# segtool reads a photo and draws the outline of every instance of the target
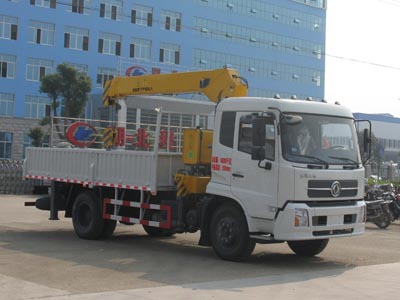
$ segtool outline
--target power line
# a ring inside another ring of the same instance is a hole
[[[359,63],[366,64],[379,67],[400,71],[400,67],[391,66],[367,61],[351,58],[341,56],[330,54],[325,53],[323,55],[331,57],[338,59],[354,62]]]

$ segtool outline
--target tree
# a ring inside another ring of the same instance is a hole
[[[41,79],[39,91],[42,93],[47,93],[48,97],[52,100],[52,105],[53,115],[57,117],[57,109],[59,105],[59,102],[57,101],[61,94],[61,87],[62,79],[60,75],[61,74],[55,73],[54,74],[50,74],[43,77]]]
[[[57,109],[59,106],[59,98],[62,98],[64,107],[62,116],[67,117],[79,117],[83,114],[85,105],[88,99],[88,94],[91,90],[92,83],[91,78],[84,73],[78,71],[73,67],[65,63],[57,65],[57,73],[47,75],[41,78],[40,89],[40,93],[46,93],[52,100],[53,115],[57,117]]]
[[[28,135],[32,140],[32,146],[37,147],[43,146],[42,145],[44,138],[45,133],[42,127],[37,126],[30,129]]]

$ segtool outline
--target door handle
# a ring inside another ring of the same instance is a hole
[[[237,173],[233,173],[232,176],[235,177],[240,178],[244,178],[244,175]]]

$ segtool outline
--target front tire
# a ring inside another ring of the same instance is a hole
[[[320,239],[318,240],[313,240],[293,241],[289,241],[287,242],[289,246],[293,252],[300,256],[308,257],[312,257],[319,254],[320,253],[325,249],[329,241],[329,239]]]
[[[233,205],[223,205],[217,209],[217,211],[213,214],[210,225],[210,237],[213,248],[217,256],[225,260],[234,261],[242,261],[248,258],[254,250],[256,243],[250,239],[247,222],[243,212]]]
[[[73,225],[75,232],[79,237],[84,239],[95,240],[101,238],[103,233],[105,221],[102,217],[101,205],[98,201],[98,197],[92,192],[86,191],[79,194],[75,200],[73,206],[72,213],[72,217]],[[105,235],[109,233],[108,229],[105,233]]]

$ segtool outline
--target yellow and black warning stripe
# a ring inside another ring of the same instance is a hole
[[[104,145],[106,148],[110,148],[114,146],[117,139],[117,132],[116,128],[110,127],[108,127],[103,130],[103,141]]]
[[[175,176],[175,180],[177,187],[177,196],[179,197],[183,197],[187,195],[188,195],[189,192],[187,190],[184,184],[184,180],[183,180],[185,175],[183,174],[176,174]]]

